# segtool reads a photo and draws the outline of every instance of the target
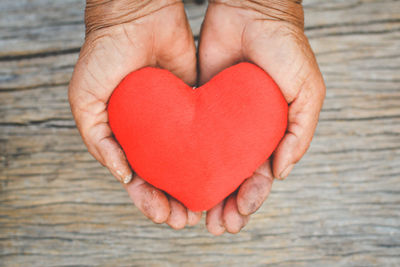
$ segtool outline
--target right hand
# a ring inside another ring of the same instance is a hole
[[[245,180],[238,190],[223,201],[207,212],[206,219],[207,228],[212,234],[221,235],[225,230],[231,233],[237,233],[247,224],[250,216],[260,207],[267,197],[271,189],[274,178],[282,179],[286,178],[293,167],[305,153],[309,146],[314,134],[325,95],[325,85],[314,54],[304,33],[303,22],[303,11],[300,0],[268,0],[256,1],[234,0],[210,0],[200,37],[199,54],[199,75],[200,85],[205,83],[222,70],[241,61],[251,62],[257,65],[270,75],[279,86],[289,106],[287,131],[274,152],[271,160],[262,165],[252,176]]]
[[[149,184],[132,172],[123,151],[114,138],[108,123],[107,103],[114,89],[125,76],[131,72],[147,66],[157,67],[167,69],[179,77],[189,85],[194,85],[196,81],[196,54],[193,36],[184,11],[183,2],[174,0],[156,0],[152,1],[132,0],[101,1],[97,0],[88,0],[85,14],[86,30],[85,42],[81,50],[69,87],[69,99],[73,115],[78,129],[89,151],[102,165],[106,166],[117,179],[122,182],[134,204],[150,219],[156,223],[166,223],[175,229],[180,229],[187,225],[194,225],[200,220],[202,213],[190,211],[175,199]]]

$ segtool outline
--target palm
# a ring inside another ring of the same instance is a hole
[[[232,233],[237,232],[247,223],[250,214],[257,210],[268,195],[274,177],[285,177],[293,164],[298,161],[305,152],[313,135],[324,94],[323,81],[314,57],[302,30],[283,22],[275,22],[263,19],[254,11],[214,4],[210,4],[202,29],[199,52],[199,83],[203,84],[223,69],[241,61],[253,62],[268,72],[278,84],[290,106],[288,131],[275,152],[272,164],[268,161],[264,164],[230,196],[207,213],[207,227],[212,234],[221,234],[225,229]],[[196,80],[196,56],[193,38],[184,11],[182,3],[176,2],[130,22],[125,22],[111,27],[99,28],[88,35],[83,47],[70,84],[69,93],[71,108],[81,135],[91,154],[111,171],[113,175],[122,181],[131,179],[132,173],[122,150],[114,139],[108,124],[107,103],[114,89],[127,74],[142,67],[151,66],[166,68],[192,86]],[[166,222],[175,229],[184,227],[186,223],[193,225],[199,221],[201,214],[189,211],[182,204],[153,187],[138,177],[134,177],[132,182],[125,187],[136,206],[148,217],[157,223]]]
[[[196,77],[196,69],[195,48],[192,35],[186,19],[182,3],[164,8],[130,23],[126,23],[92,32],[87,37],[83,47],[71,81],[69,93],[71,108],[83,139],[90,152],[99,162],[108,167],[112,174],[120,180],[129,179],[132,174],[123,152],[114,139],[110,128],[108,124],[107,103],[114,89],[123,78],[131,72],[146,66],[153,66],[168,69],[189,84],[194,84]],[[124,186],[137,207],[147,216],[157,223],[166,222],[175,228],[183,228],[186,223],[195,224],[200,219],[201,213],[194,213],[189,211],[177,201],[148,184],[138,177],[134,177],[133,182]]]
[[[199,55],[200,76],[199,80],[202,85],[217,73],[226,68],[241,61],[247,61],[252,62],[264,69],[278,83],[285,98],[290,105],[289,110],[289,122],[287,132],[274,154],[273,161],[267,162],[256,171],[254,175],[245,181],[237,191],[207,213],[208,229],[215,234],[219,234],[226,230],[233,233],[238,232],[247,222],[250,214],[256,211],[266,198],[272,185],[273,177],[284,178],[292,168],[292,164],[298,161],[305,152],[311,140],[316,125],[324,94],[324,84],[312,51],[302,30],[286,22],[274,21],[266,19],[260,19],[260,14],[255,11],[231,7],[221,4],[210,4],[204,21],[200,40]]]

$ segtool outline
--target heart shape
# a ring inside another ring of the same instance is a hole
[[[196,89],[191,88],[169,71],[150,67],[143,68],[127,75],[113,92],[108,104],[109,124],[117,140],[123,149],[131,166],[137,174],[149,183],[173,196],[192,211],[208,210],[217,204],[230,194],[263,163],[268,159],[280,141],[286,131],[288,106],[279,88],[269,75],[257,66],[249,63],[240,63],[222,71],[206,84]]]

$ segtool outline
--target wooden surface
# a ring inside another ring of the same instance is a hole
[[[306,28],[327,83],[327,96],[315,138],[308,153],[286,181],[275,183],[269,199],[240,234],[214,237],[207,233],[204,224],[178,231],[151,223],[133,206],[121,186],[89,155],[78,134],[67,103],[67,87],[79,49],[84,37],[83,12],[84,5],[82,0],[1,0],[0,5],[0,266],[59,266],[90,265],[115,266],[124,265],[147,266],[260,266],[266,264],[275,266],[400,266],[400,0],[305,0]],[[194,32],[197,36],[205,7],[188,4],[187,9]]]

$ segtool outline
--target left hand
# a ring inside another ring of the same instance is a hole
[[[262,204],[269,194],[274,178],[282,179],[286,178],[293,167],[305,153],[309,146],[315,130],[325,94],[325,85],[313,52],[304,33],[303,24],[303,10],[298,1],[292,0],[271,1],[216,0],[210,2],[202,28],[199,49],[199,84],[203,84],[223,69],[242,61],[252,62],[260,67],[270,75],[279,86],[289,106],[287,131],[274,153],[268,161],[255,171],[254,175],[243,182],[239,189],[229,196],[223,201],[207,212],[206,223],[209,232],[215,235],[221,235],[225,230],[231,233],[237,233],[248,223],[250,214],[254,213]]]
[[[180,229],[188,225],[196,225],[201,218],[202,213],[189,210],[180,202],[151,185],[132,172],[122,149],[114,138],[108,122],[108,114],[107,109],[108,101],[114,90],[123,78],[131,72],[144,67],[150,66],[168,69],[188,84],[194,85],[197,78],[195,46],[191,30],[186,17],[183,4],[180,0],[154,0],[150,1],[134,0],[116,0],[112,1],[94,0],[87,0],[85,21],[87,30],[85,40],[69,86],[69,99],[72,111],[79,131],[89,151],[95,159],[108,168],[113,175],[123,184],[133,202],[142,213],[155,223],[166,223],[174,229]]]

